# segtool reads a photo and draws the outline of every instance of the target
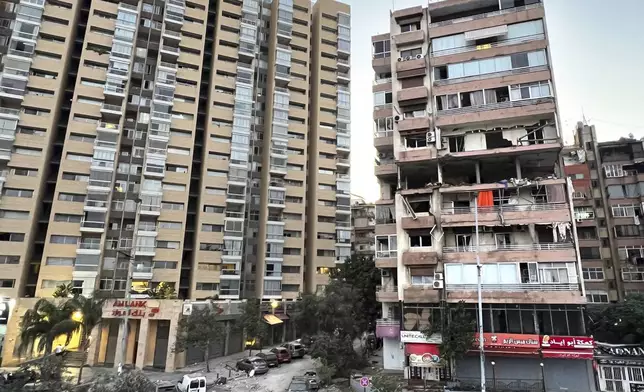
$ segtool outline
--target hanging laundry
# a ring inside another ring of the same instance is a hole
[[[478,207],[492,207],[493,205],[493,191],[480,191],[478,195]]]

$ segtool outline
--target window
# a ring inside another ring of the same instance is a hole
[[[601,259],[601,256],[599,247],[581,247],[579,248],[580,252],[580,256],[582,260],[587,259]]]
[[[644,227],[637,225],[619,225],[615,227],[615,233],[616,237],[644,237]]]
[[[381,41],[373,42],[372,46],[373,52],[373,57],[374,59],[381,58],[386,58],[391,56],[390,52],[391,48],[390,43],[391,45],[390,40],[385,40],[387,41]]]
[[[41,149],[31,148],[27,148],[15,147],[14,149],[14,153],[22,155],[39,156],[41,155],[42,151]]]
[[[409,23],[400,25],[401,34],[402,33],[407,32],[416,31],[421,29],[421,22],[412,22],[414,23]]]
[[[404,59],[410,57],[414,58],[418,55],[422,55],[422,48],[412,48],[414,49],[401,50],[400,53],[400,57]]]
[[[168,202],[162,202],[161,205],[161,209],[166,210],[171,210],[180,211],[184,210],[184,204],[182,203]]]
[[[397,240],[396,235],[386,235],[382,236],[375,236],[376,246],[376,258],[390,258],[397,257]]]
[[[54,215],[54,221],[57,222],[78,223],[80,223],[82,219],[82,215],[64,214],[63,214],[58,213]]]
[[[633,217],[639,215],[640,211],[640,207],[637,205],[617,205],[611,207],[613,217]]]
[[[410,234],[409,237],[410,243],[410,247],[414,248],[415,247],[431,247],[432,245],[431,236],[428,232],[427,234]]]
[[[587,291],[586,296],[588,304],[589,303],[607,303],[609,302],[608,295],[606,292],[598,291]]]
[[[62,201],[77,202],[84,202],[85,200],[85,195],[68,193],[59,193],[58,198],[58,200]]]
[[[50,243],[57,244],[63,244],[76,245],[81,237],[73,236],[55,235],[51,235],[50,239]]]
[[[623,281],[626,282],[639,282],[644,281],[644,267],[626,267],[621,270]]]
[[[15,285],[15,279],[1,279],[0,282],[0,288],[13,288]]]
[[[223,249],[223,244],[219,243],[200,243],[199,248],[199,250],[206,251],[222,251]]]
[[[25,234],[21,233],[9,233],[3,232],[5,233],[0,233],[0,242],[4,241],[11,242],[23,242],[25,237]]]
[[[64,257],[48,257],[46,260],[46,265],[59,266],[73,266],[75,261],[75,259],[74,258]]]
[[[176,241],[157,241],[156,246],[161,249],[179,249],[180,245],[180,242]]]
[[[186,185],[180,184],[163,183],[162,188],[163,190],[178,191],[185,191],[186,189]]]
[[[603,167],[606,178],[611,178],[624,177],[626,174],[621,164],[608,164]]]
[[[576,220],[590,220],[595,219],[595,215],[594,211],[592,207],[574,207],[574,216]]]
[[[8,255],[0,255],[0,265],[5,264],[19,264],[20,258],[20,256]]]
[[[380,108],[386,107],[392,104],[393,101],[393,97],[392,92],[375,92],[377,93],[373,93],[374,101],[374,107],[376,110]]]
[[[201,229],[201,231],[208,232],[221,232],[223,231],[223,227],[222,225],[208,224],[202,224]],[[239,222],[237,223],[241,223],[243,222]]]
[[[514,85],[510,85],[510,97],[512,101],[527,99],[533,99],[538,98],[547,97],[551,96],[550,89],[550,85],[548,81],[543,81],[539,82]]]
[[[29,212],[25,211],[8,210],[4,210],[0,209],[0,218],[3,219],[25,220],[29,218]]]
[[[4,196],[14,197],[27,198],[32,198],[33,196],[33,190],[22,189],[8,188],[4,188],[2,192]]]
[[[156,261],[156,259],[153,263],[153,268],[156,269],[176,269],[178,264],[177,262],[169,261]]]
[[[196,290],[209,291],[217,291],[219,286],[218,283],[211,283],[197,282],[196,285]]]
[[[10,172],[12,174],[18,176],[26,176],[35,177],[39,174],[37,169],[19,168],[12,168]]]

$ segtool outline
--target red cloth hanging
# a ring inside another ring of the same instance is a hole
[[[480,191],[478,195],[478,207],[492,207],[493,205],[493,191]]]

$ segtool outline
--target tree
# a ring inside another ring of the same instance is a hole
[[[248,338],[253,338],[259,341],[260,352],[264,345],[264,341],[267,339],[269,332],[269,328],[267,324],[264,320],[262,314],[260,303],[259,299],[247,299],[242,308],[241,316],[237,324],[238,328],[244,330],[248,340]],[[249,349],[249,356],[252,351],[252,346]]]
[[[62,357],[53,355],[43,357],[35,362],[30,363],[27,365],[22,365],[17,371],[13,372],[16,379],[13,383],[3,385],[0,381],[0,389],[4,392],[21,392],[27,390],[54,391],[59,392],[70,392],[74,390],[74,385],[63,377],[65,368],[65,364]]]
[[[330,334],[323,332],[315,336],[314,342],[311,347],[310,353],[311,357],[320,361],[323,366],[335,369],[337,375],[344,376],[348,376],[352,369],[361,368],[367,365],[367,361],[354,350],[352,337],[346,334],[342,334],[338,333]]]
[[[318,303],[318,314],[319,330],[330,334],[336,334],[347,335],[352,339],[359,336],[363,331],[361,323],[359,321],[361,318],[360,293],[347,283],[335,280],[331,280],[325,288],[324,294]]]
[[[299,332],[305,336],[311,336],[316,334],[319,330],[319,303],[321,299],[317,294],[303,294],[300,301],[296,301],[294,309],[291,315],[292,321]]]
[[[34,306],[34,308],[26,311],[20,323],[20,337],[19,352],[24,353],[29,349],[37,345],[38,352],[51,353],[54,340],[60,336],[66,336],[66,344],[69,344],[73,334],[81,330],[82,324],[72,318],[74,312],[73,308],[64,303],[60,305],[55,304],[45,299],[40,299]]]
[[[150,298],[157,299],[177,299],[176,289],[165,282],[160,282],[156,288],[148,290],[148,294]]]
[[[332,279],[344,282],[356,291],[358,301],[354,304],[355,308],[357,329],[361,331],[371,331],[375,330],[375,322],[381,313],[381,305],[376,298],[376,287],[381,284],[381,272],[375,265],[374,257],[366,257],[353,254],[339,267],[333,270],[330,275]]]
[[[400,378],[394,375],[390,375],[380,372],[374,375],[373,375],[371,379],[372,391],[377,392],[403,392],[403,384],[400,379]]]
[[[180,319],[178,329],[176,344],[174,348],[175,352],[182,352],[188,349],[188,347],[195,347],[201,350],[204,354],[204,360],[206,364],[206,371],[210,373],[209,359],[210,349],[214,342],[221,342],[225,339],[226,331],[224,324],[219,319],[217,313],[212,310],[210,306],[203,308],[194,308],[191,314],[187,317]]]
[[[56,287],[55,292],[51,295],[55,298],[69,298],[73,296],[73,292],[74,290],[73,286],[70,282],[69,284],[62,284]]]
[[[443,316],[445,322],[431,323],[422,332],[427,338],[436,333],[441,333],[442,337],[442,342],[439,347],[441,360],[446,364],[450,364],[463,357],[468,350],[472,349],[474,342],[476,327],[476,318],[472,318],[471,314],[467,311],[464,300],[454,305],[447,305],[444,309],[447,314]]]
[[[150,380],[139,370],[124,371],[121,375],[116,375],[112,374],[100,376],[95,379],[87,392],[156,392],[156,385]]]
[[[72,319],[80,323],[80,331],[81,333],[79,350],[84,353],[89,348],[90,342],[89,338],[97,325],[99,325],[102,319],[102,312],[105,299],[93,297],[87,297],[80,295],[75,295],[71,300],[67,301],[64,305],[68,310],[72,312]],[[81,380],[84,362],[80,365],[77,381],[78,384]]]
[[[595,340],[610,343],[618,343],[639,344],[644,343],[644,294],[629,294],[623,302],[599,306],[600,305],[589,305],[586,309],[586,322],[587,334],[592,335]]]

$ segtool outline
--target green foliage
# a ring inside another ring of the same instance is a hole
[[[4,392],[21,392],[27,390],[52,391],[61,392],[69,392],[74,389],[74,385],[64,375],[64,361],[60,356],[50,355],[30,364],[21,366],[14,374],[17,378],[17,381],[11,384],[0,386],[0,390]]]
[[[69,298],[73,296],[73,285],[70,283],[66,284],[62,284],[56,287],[55,292],[51,295],[55,298]]]
[[[390,375],[380,372],[374,375],[373,375],[371,379],[372,391],[377,392],[403,392],[403,384],[399,376],[394,375]]]
[[[177,299],[177,294],[175,288],[171,286],[165,282],[160,282],[156,287],[156,288],[148,290],[148,295],[153,299]]]
[[[221,342],[225,339],[226,331],[224,323],[220,321],[216,312],[209,307],[203,308],[194,308],[190,315],[179,320],[178,330],[176,344],[174,348],[174,352],[181,352],[186,350],[190,347],[195,347],[204,352],[204,360],[206,364],[206,371],[210,372],[209,360],[210,348],[213,343]]]
[[[315,340],[311,348],[310,353],[311,357],[318,360],[325,366],[337,369],[335,375],[344,376],[348,376],[352,369],[361,368],[367,365],[367,361],[354,350],[352,337],[348,335],[322,333],[315,336]]]
[[[429,324],[428,327],[422,330],[423,334],[428,338],[435,333],[442,333],[442,342],[440,346],[440,355],[443,362],[449,362],[462,358],[468,350],[472,348],[475,339],[476,321],[466,309],[464,301],[460,301],[459,303],[455,304],[446,305],[445,310],[449,315],[444,324],[440,323]]]
[[[354,254],[349,258],[338,268],[332,271],[331,278],[348,284],[357,294],[357,302],[354,304],[356,317],[355,321],[357,329],[361,332],[371,330],[375,330],[375,322],[381,312],[381,305],[376,299],[376,286],[381,285],[381,275],[380,270],[376,267],[373,257],[368,257],[358,256]]]
[[[593,336],[595,340],[610,343],[616,343],[639,344],[644,343],[644,294],[632,294],[627,296],[623,302],[613,304],[601,305],[588,305],[586,311],[586,321],[587,333]]]
[[[316,360],[316,372],[319,378],[322,385],[330,385],[334,377],[337,372],[337,368],[331,365],[329,365],[320,360]]]
[[[156,385],[151,381],[141,372],[137,370],[132,371],[126,371],[119,375],[114,375],[112,374],[99,377],[93,381],[93,383],[88,392],[156,392]]]
[[[315,335],[319,330],[319,317],[318,313],[321,297],[315,294],[304,294],[299,301],[295,302],[295,308],[293,312],[289,314],[298,331],[304,336],[308,336]]]
[[[72,320],[73,308],[65,303],[59,305],[51,302],[45,299],[41,299],[35,304],[34,308],[26,311],[20,323],[20,343],[18,348],[20,353],[25,353],[37,343],[37,351],[47,354],[51,353],[54,340],[59,336],[63,335],[66,336],[66,344],[68,344],[73,334],[81,329],[81,323]]]
[[[245,331],[247,338],[253,338],[258,340],[261,349],[269,335],[269,325],[264,321],[259,300],[257,299],[247,299],[243,306],[241,316],[236,325],[236,327]]]
[[[94,297],[87,297],[79,295],[75,295],[72,299],[68,300],[63,306],[73,313],[78,312],[83,315],[80,321],[81,329],[81,349],[87,349],[89,342],[89,337],[96,326],[99,325],[102,319],[102,312],[105,299],[102,299]]]

